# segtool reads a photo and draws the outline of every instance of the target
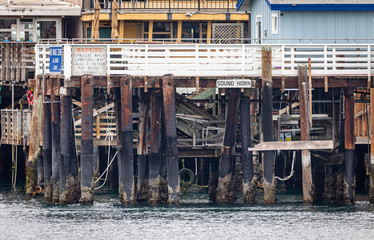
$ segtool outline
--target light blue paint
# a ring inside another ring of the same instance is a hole
[[[262,42],[264,43],[310,43],[312,39],[313,43],[374,43],[374,11],[271,11],[265,0],[251,0],[251,37],[256,38],[256,15],[262,15],[262,29],[264,38],[269,39]],[[279,25],[278,34],[272,34],[272,13],[279,13]],[[269,33],[264,37],[264,29]]]

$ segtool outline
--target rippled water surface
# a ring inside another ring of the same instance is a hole
[[[315,205],[303,204],[301,195],[278,194],[279,203],[272,205],[266,205],[259,203],[252,206],[246,206],[239,203],[234,205],[216,205],[209,202],[206,194],[191,194],[183,196],[181,205],[177,207],[162,206],[150,207],[145,205],[133,207],[123,207],[119,203],[115,194],[106,194],[96,195],[94,205],[89,207],[74,205],[63,206],[44,203],[42,199],[25,199],[22,190],[13,191],[3,187],[0,193],[0,239],[144,239],[374,239],[374,206],[365,201],[357,201],[355,206],[335,205]]]

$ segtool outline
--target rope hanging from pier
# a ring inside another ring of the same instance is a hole
[[[292,162],[291,169],[289,176],[285,177],[286,178],[281,178],[277,176],[275,176],[275,178],[281,181],[286,181],[290,179],[294,174],[294,166],[296,155],[296,151],[293,151],[293,158]]]

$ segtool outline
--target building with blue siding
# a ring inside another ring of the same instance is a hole
[[[353,43],[363,43],[374,42],[374,1],[370,0],[327,0],[323,1],[317,0],[244,0],[241,5],[237,5],[238,9],[249,6],[251,17],[250,16],[251,28],[251,38],[253,43]]]

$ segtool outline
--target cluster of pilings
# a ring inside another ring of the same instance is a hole
[[[94,153],[93,132],[93,118],[94,90],[97,80],[94,76],[86,75],[81,77],[79,86],[67,88],[59,76],[48,76],[36,85],[32,122],[31,138],[27,177],[27,193],[34,192],[36,179],[44,179],[45,200],[62,203],[71,203],[92,204],[94,193],[94,174],[96,157]],[[123,204],[133,204],[137,201],[147,201],[151,204],[165,203],[176,204],[180,202],[180,192],[176,119],[175,88],[174,77],[169,74],[157,80],[155,86],[144,87],[139,104],[138,149],[135,157],[133,140],[134,136],[133,121],[133,77],[126,75],[120,77],[118,85],[109,87],[113,94],[117,133],[118,186],[119,198]],[[242,185],[243,203],[256,203],[256,191],[260,181],[263,189],[265,203],[274,203],[276,199],[275,193],[276,187],[275,168],[276,150],[271,147],[260,152],[262,174],[255,174],[252,145],[251,118],[256,110],[253,106],[254,91],[247,89],[226,89],[225,131],[219,161],[210,160],[209,169],[209,199],[219,203],[231,203],[236,200],[235,171],[235,160],[237,143],[241,141]],[[338,108],[333,102],[334,124],[336,129],[334,137],[340,147],[330,154],[334,158],[327,163],[322,163],[323,169],[324,187],[323,194],[326,201],[355,202],[355,157],[353,85],[345,84]],[[264,47],[262,51],[261,122],[260,140],[271,145],[274,141],[273,110],[273,88],[271,58],[271,49]],[[307,80],[307,66],[299,66],[298,82],[300,118],[300,140],[306,142],[310,141],[311,115],[308,91],[311,87]],[[300,148],[301,152],[303,202],[315,202],[320,179],[316,176],[316,164],[312,164],[311,150]],[[77,157],[72,109],[73,97],[79,98],[79,91],[82,111],[80,155],[79,162]],[[238,119],[240,119],[240,140],[237,140]],[[43,150],[41,154],[38,143],[42,140]],[[374,191],[371,183],[371,200]],[[150,140],[147,134],[150,130]],[[38,139],[42,131],[42,138]],[[42,160],[35,164],[37,159]]]
[[[76,89],[68,88],[60,93],[63,79],[58,76],[48,76],[37,84],[35,102],[33,111],[32,138],[42,135],[43,149],[41,154],[39,148],[40,139],[34,139],[30,145],[30,152],[28,161],[27,184],[27,193],[31,194],[36,191],[36,175],[44,180],[44,194],[47,201],[57,202],[62,204],[79,202],[84,205],[93,203],[94,189],[94,172],[96,157],[94,153],[93,134],[93,110],[95,79],[92,75],[81,76],[81,108],[82,112],[81,131],[80,161],[77,160],[72,105],[73,96],[77,93]],[[175,105],[175,89],[174,78],[171,74],[163,76],[158,88],[143,94],[140,105],[139,142],[137,156],[137,167],[135,167],[133,144],[132,77],[127,75],[120,78],[120,87],[112,88],[114,99],[116,117],[118,160],[119,198],[123,204],[133,204],[137,201],[147,201],[151,204],[163,203],[178,204],[180,200],[180,193]],[[150,121],[151,135],[150,153],[148,157],[148,145],[147,132],[148,121]],[[149,108],[151,112],[150,120],[148,118]]]

